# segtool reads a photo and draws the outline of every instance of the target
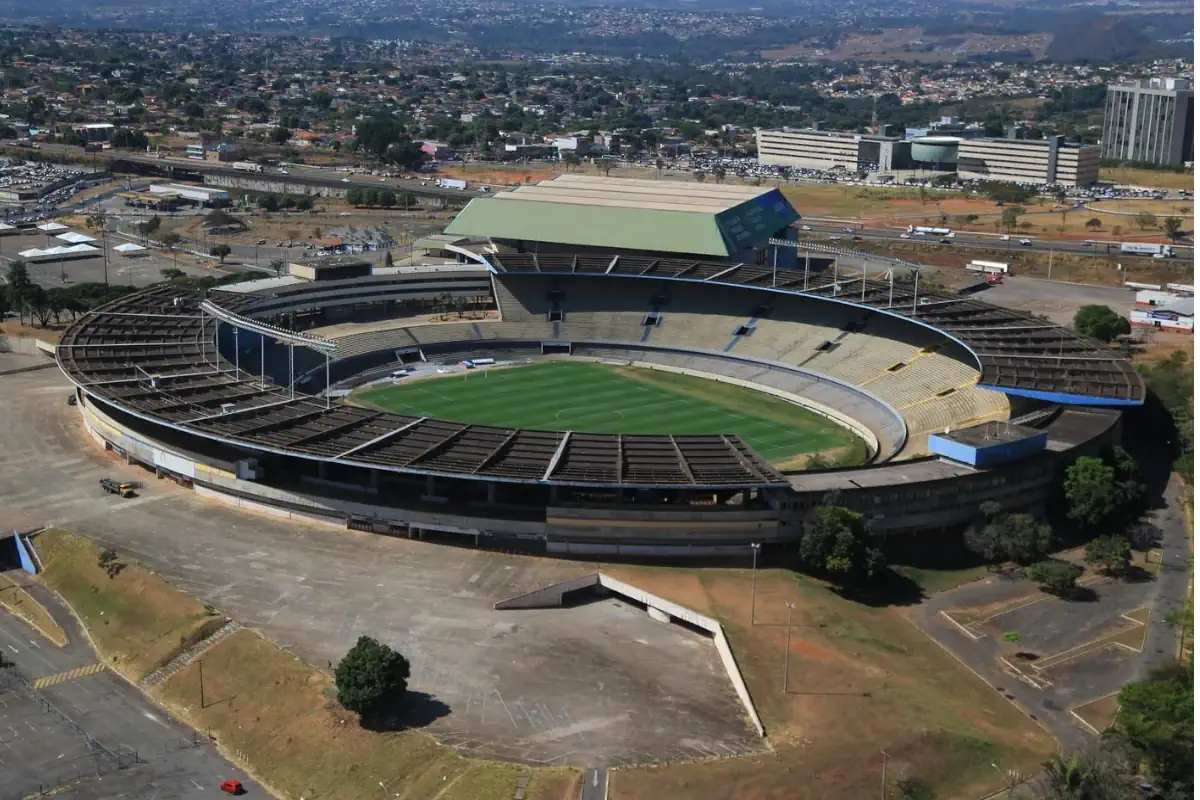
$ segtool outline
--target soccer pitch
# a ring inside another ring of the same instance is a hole
[[[816,414],[774,396],[735,385],[670,372],[573,361],[551,361],[516,367],[472,371],[355,392],[351,403],[399,413],[494,426],[611,434],[736,434],[769,462],[783,466],[806,454],[839,449],[863,455],[863,444],[845,429]]]

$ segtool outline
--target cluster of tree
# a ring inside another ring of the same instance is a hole
[[[11,263],[7,269],[5,289],[0,295],[0,317],[11,311],[17,312],[22,323],[27,315],[31,322],[41,327],[61,322],[64,316],[71,320],[82,314],[129,292],[132,288],[125,286],[112,286],[101,283],[83,283],[47,289],[32,281],[29,275],[27,265],[22,261],[18,260]]]
[[[216,277],[208,275],[200,276],[191,276],[177,268],[165,268],[159,271],[164,279],[173,285],[185,288],[201,291],[220,286],[256,279],[256,275],[252,273],[234,273]]]
[[[392,117],[378,116],[357,123],[355,130],[355,145],[358,149],[383,161],[411,170],[417,170],[424,164],[426,155],[421,148],[421,143],[413,140],[408,134],[404,124]]]
[[[989,181],[981,184],[977,189],[984,195],[995,202],[1002,203],[1023,204],[1029,202],[1037,193],[1032,187],[1020,184],[998,181]]]
[[[1129,321],[1109,307],[1104,305],[1086,305],[1079,308],[1075,315],[1073,325],[1078,334],[1105,342],[1110,342],[1119,336],[1129,334],[1131,329]]]
[[[345,198],[348,203],[355,206],[376,206],[386,208],[400,206],[407,208],[415,205],[415,198],[406,194],[397,195],[392,189],[382,189],[370,187],[361,187],[355,186],[347,189]]]
[[[1159,423],[1153,432],[1147,430],[1148,435],[1160,435],[1166,438],[1174,463],[1174,470],[1182,475],[1190,483],[1193,479],[1194,394],[1193,365],[1186,352],[1179,350],[1164,359],[1137,365],[1148,389],[1147,410],[1155,412]]]
[[[842,586],[861,586],[878,579],[887,570],[879,536],[873,532],[862,514],[839,505],[836,494],[831,494],[822,504],[814,508],[805,519],[799,551],[800,564],[807,570],[827,577]]]
[[[149,144],[149,140],[146,134],[139,130],[134,130],[127,127],[120,127],[115,130],[111,139],[111,143],[114,148],[145,149]]]
[[[274,212],[282,210],[310,211],[313,207],[313,200],[307,196],[294,197],[290,195],[279,195],[272,193],[258,195],[256,202],[259,207],[268,212]]]
[[[979,507],[977,519],[964,533],[964,546],[990,566],[1006,562],[1014,562],[1020,565],[1030,565],[1044,558],[1053,549],[1054,537],[1050,526],[1025,513],[1005,514],[997,502],[985,502]]]

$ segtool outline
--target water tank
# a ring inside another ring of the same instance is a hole
[[[944,136],[921,136],[913,139],[911,143],[911,158],[915,163],[934,168],[953,169],[957,163],[958,157],[958,146],[961,141],[960,137]]]

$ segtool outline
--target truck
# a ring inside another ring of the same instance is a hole
[[[1122,243],[1120,246],[1120,252],[1129,254],[1150,256],[1155,257],[1170,258],[1175,257],[1175,253],[1174,248],[1168,245],[1143,243]]]
[[[442,188],[465,190],[467,187],[467,181],[461,179],[441,178],[437,178],[436,185]]]
[[[953,233],[950,228],[917,226],[909,225],[906,231],[911,234],[934,235],[953,237]]]
[[[263,172],[263,168],[262,165],[254,162],[242,161],[237,161],[232,163],[232,168],[239,171],[259,173]]]
[[[122,497],[127,498],[134,496],[136,487],[134,483],[130,482],[123,482],[109,478],[100,478],[100,485],[105,492],[112,494],[116,494]]]
[[[1008,274],[1010,270],[1010,265],[1003,262],[996,262],[980,260],[973,260],[966,265],[966,269],[975,272],[980,272],[988,274]]]

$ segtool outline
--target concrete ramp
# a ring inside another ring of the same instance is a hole
[[[718,621],[627,583],[598,572],[553,584],[497,603],[493,608],[500,610],[562,607],[564,598],[570,592],[592,587],[615,594],[644,606],[648,614],[656,620],[666,623],[682,621],[711,635],[722,663],[749,720],[760,736],[765,736],[765,730],[740,671],[722,627]]]
[[[562,607],[564,596],[573,591],[599,586],[601,582],[599,573],[593,573],[557,583],[498,602],[494,606],[495,610],[550,608]]]

